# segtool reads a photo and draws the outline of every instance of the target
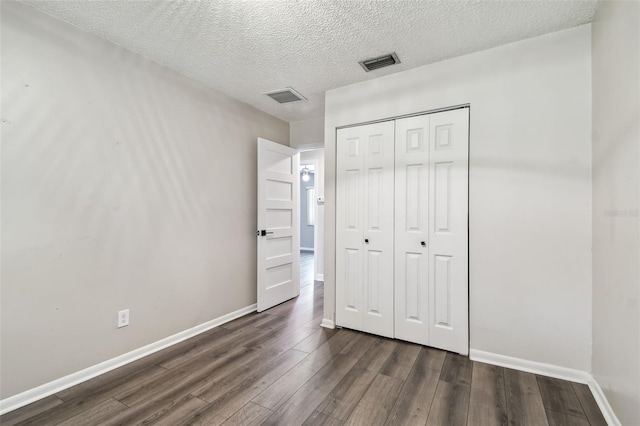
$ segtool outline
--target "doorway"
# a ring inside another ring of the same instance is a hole
[[[324,279],[323,268],[323,219],[324,199],[323,195],[324,181],[323,167],[324,163],[324,149],[313,149],[300,152],[300,180],[299,184],[300,192],[299,196],[300,204],[300,278],[301,288],[307,286],[313,287],[315,282],[321,287]]]
[[[301,162],[300,167],[300,263],[300,280],[301,288],[312,285],[315,277],[314,273],[315,243],[315,235],[316,199],[315,195],[316,191],[316,161],[308,161]]]

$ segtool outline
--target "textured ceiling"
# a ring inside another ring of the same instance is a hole
[[[324,94],[326,90],[439,61],[445,59],[590,22],[599,4],[594,0],[572,1],[459,1],[287,0],[260,1],[224,0],[178,1],[84,0],[76,1],[22,0],[36,8],[133,51],[289,122],[324,116]],[[364,72],[357,61],[396,51],[402,64],[368,73]],[[307,101],[281,105],[261,93],[291,86],[309,99]]]

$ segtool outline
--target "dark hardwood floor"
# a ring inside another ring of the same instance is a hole
[[[343,329],[331,330],[320,328],[323,302],[323,285],[313,281],[313,263],[309,253],[301,253],[302,276],[300,297],[259,314],[251,314],[113,371],[0,417],[1,425],[132,425],[136,424],[189,425],[384,425],[602,425],[606,424],[587,386],[475,362],[462,356],[430,348]]]

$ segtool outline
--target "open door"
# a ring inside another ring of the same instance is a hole
[[[300,284],[300,251],[299,179],[299,151],[258,137],[258,213],[257,222],[258,226],[257,263],[257,311],[261,312],[285,301],[298,296]]]

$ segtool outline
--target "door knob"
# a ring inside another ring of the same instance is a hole
[[[421,245],[422,247],[426,247],[426,245],[425,241],[421,241]]]
[[[367,238],[366,237],[364,241],[366,241],[364,242],[368,244],[369,243],[369,239]]]

